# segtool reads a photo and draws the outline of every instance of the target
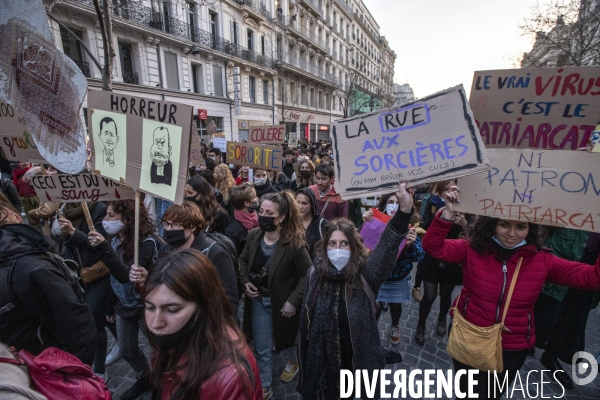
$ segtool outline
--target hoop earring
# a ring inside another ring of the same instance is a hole
[[[282,222],[280,222],[277,227],[278,230],[281,230],[282,228]]]

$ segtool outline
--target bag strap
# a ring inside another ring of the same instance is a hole
[[[318,214],[322,217],[330,201],[332,196],[329,196],[326,201],[322,209],[320,214]]]
[[[523,257],[521,257],[518,262],[517,265],[515,272],[512,279],[507,298],[503,312],[502,320],[501,321],[502,325],[504,325],[504,323],[512,296],[517,279],[521,266],[522,265]]]
[[[24,365],[24,364],[15,359],[9,358],[0,357],[0,363],[6,363],[18,366],[20,366]]]
[[[363,289],[366,293],[370,301],[375,308],[376,301],[375,303],[375,297],[373,292],[366,280],[364,276],[361,273],[360,275],[363,285]]]
[[[324,238],[323,237],[322,228],[322,226],[324,219],[325,218],[321,218],[320,222],[319,223],[319,227],[320,239]]]

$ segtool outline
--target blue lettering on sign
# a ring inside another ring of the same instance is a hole
[[[426,125],[431,121],[428,104],[413,104],[407,107],[394,110],[380,114],[379,118],[380,128],[382,133],[398,132],[403,130],[410,129]]]

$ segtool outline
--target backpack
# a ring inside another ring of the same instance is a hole
[[[156,260],[157,260],[159,256],[160,250],[165,243],[164,239],[161,238],[157,236],[150,236],[145,239],[141,242],[143,243],[149,240],[153,242],[155,247],[152,257],[151,261],[151,265],[153,265]]]
[[[234,242],[228,237],[220,233],[204,231],[207,238],[212,240],[221,246],[228,254],[231,259],[234,266],[236,266],[238,257],[236,248]],[[207,257],[210,251],[210,250],[215,243],[213,243],[202,251]]]
[[[32,382],[34,389],[51,400],[77,400],[81,399],[92,400],[111,400],[111,394],[104,380],[96,376],[90,366],[84,364],[76,357],[55,347],[48,347],[35,357],[26,350],[22,350],[15,354],[15,358],[0,358],[0,363],[6,363],[21,366],[25,366]]]

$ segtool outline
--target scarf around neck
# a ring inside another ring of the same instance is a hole
[[[334,399],[339,397],[339,373],[341,366],[341,352],[339,322],[339,316],[340,292],[342,287],[339,283],[345,280],[345,270],[339,271],[329,264],[325,277],[321,276],[318,282],[311,289],[312,304],[307,305],[310,311],[309,337],[306,361],[306,365],[312,366],[304,372],[304,385],[305,390],[304,397],[312,399]],[[318,261],[314,265],[321,265]]]
[[[258,218],[256,212],[251,213],[236,209],[234,211],[234,218],[236,219],[249,231],[252,229],[259,227]]]

